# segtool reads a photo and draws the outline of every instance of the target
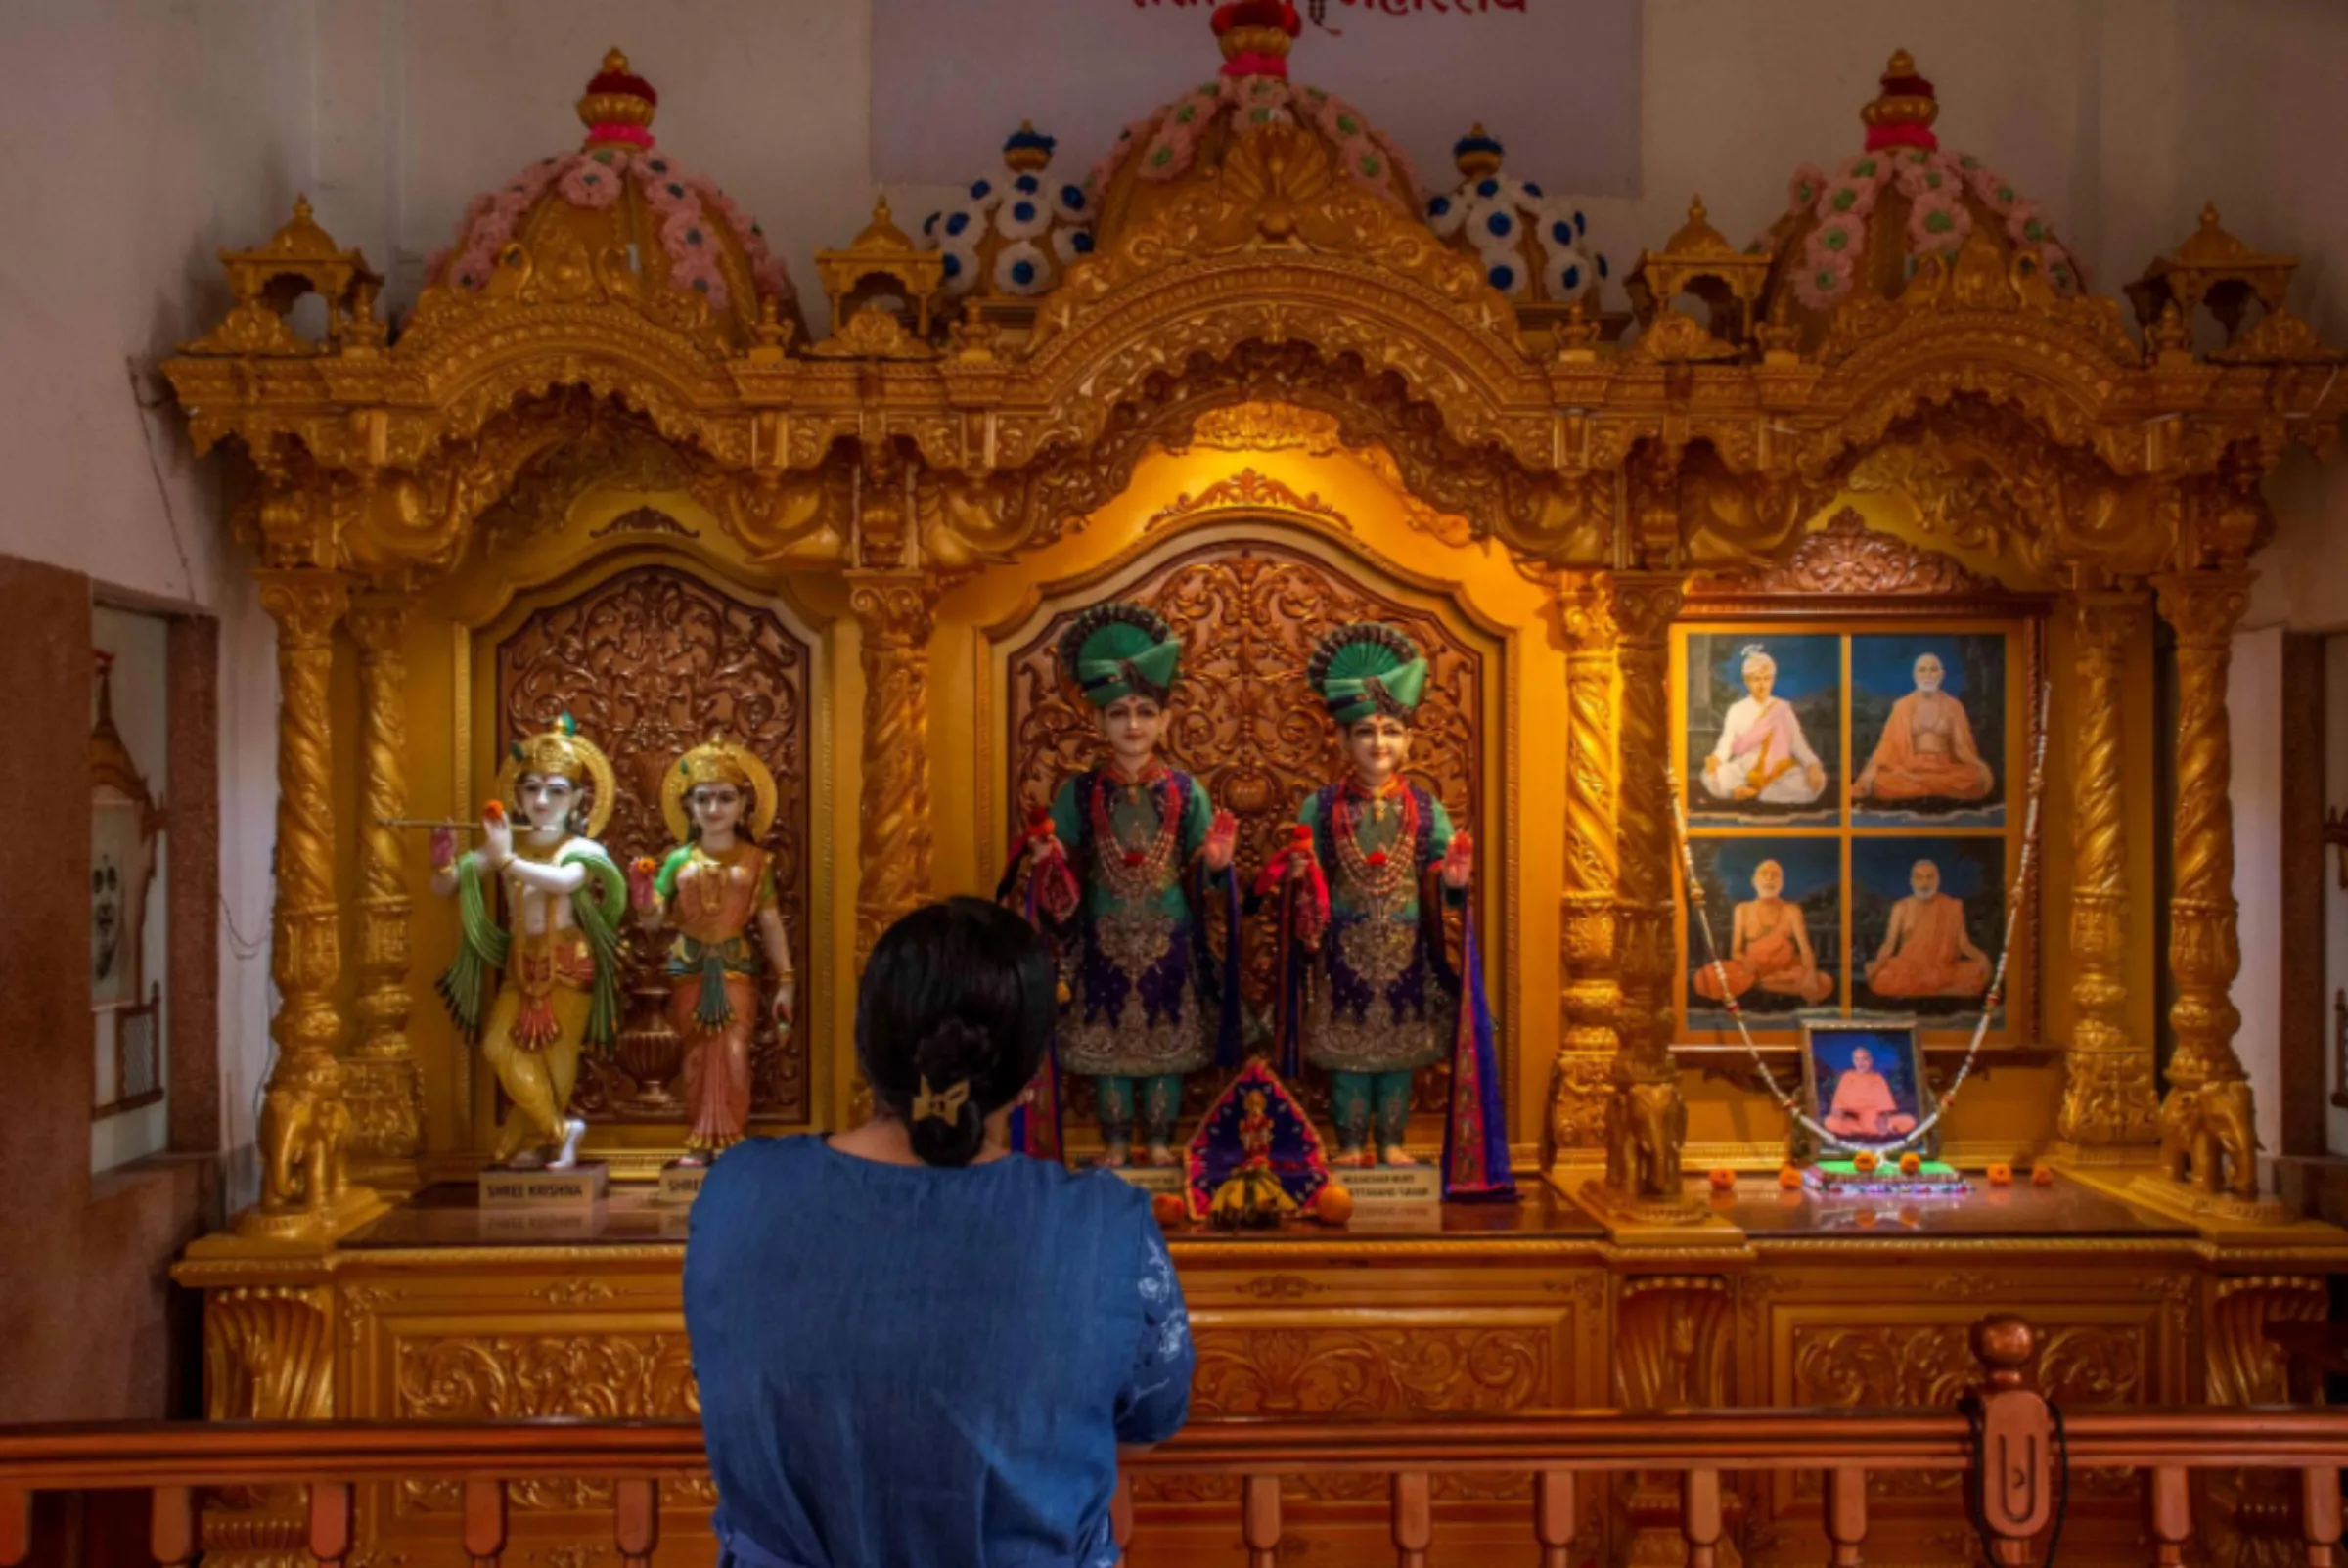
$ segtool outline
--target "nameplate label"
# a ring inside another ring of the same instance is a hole
[[[663,1168],[660,1174],[656,1200],[664,1204],[690,1206],[698,1196],[707,1173],[707,1167],[674,1165]]]
[[[540,1242],[573,1240],[593,1240],[601,1235],[606,1218],[606,1208],[601,1203],[578,1207],[514,1207],[482,1210],[475,1215],[480,1239],[487,1241]]]
[[[1174,1166],[1130,1166],[1113,1168],[1115,1174],[1130,1186],[1152,1195],[1163,1193],[1179,1194],[1184,1190],[1185,1179],[1183,1168]]]
[[[482,1209],[530,1207],[580,1208],[600,1203],[608,1196],[609,1167],[599,1162],[562,1171],[484,1170],[479,1177],[478,1203]]]
[[[1441,1182],[1439,1170],[1432,1165],[1343,1168],[1332,1171],[1332,1178],[1352,1192],[1357,1208],[1379,1207],[1434,1207],[1441,1203]]]

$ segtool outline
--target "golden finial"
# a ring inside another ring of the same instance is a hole
[[[893,222],[892,212],[883,191],[877,190],[871,221],[852,241],[851,249],[860,253],[882,251],[892,253],[909,251],[913,248],[911,241]]]
[[[1939,145],[1929,129],[1937,118],[1938,107],[1932,83],[1919,75],[1914,59],[1905,49],[1894,51],[1879,81],[1880,95],[1862,110],[1862,118],[1870,132],[1868,143],[1870,151],[1894,144],[1933,149]]]
[[[588,146],[616,142],[639,147],[652,146],[650,127],[656,113],[657,94],[647,81],[634,72],[627,56],[615,46],[605,55],[600,72],[589,81],[584,97],[577,101],[576,113],[588,132]]]
[[[1455,163],[1462,175],[1468,180],[1478,180],[1500,172],[1503,162],[1504,149],[1479,120],[1472,125],[1468,135],[1456,142],[1454,148]]]
[[[1017,131],[1008,138],[1004,150],[1005,165],[1019,173],[1037,172],[1049,166],[1056,144],[1055,139],[1037,132],[1031,121],[1023,119]]]
[[[1671,237],[1666,247],[1667,253],[1676,256],[1702,253],[1734,253],[1734,248],[1725,238],[1709,224],[1707,208],[1699,196],[1693,196],[1690,203],[1687,222]]]

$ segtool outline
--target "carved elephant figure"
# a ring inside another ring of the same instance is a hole
[[[2194,1141],[2195,1176],[2201,1190],[2216,1191],[2221,1186],[2236,1199],[2255,1200],[2258,1190],[2257,1153],[2260,1147],[2254,1125],[2253,1099],[2249,1084],[2243,1080],[2228,1080],[2203,1084],[2198,1092],[2199,1136]]]
[[[2203,1084],[2197,1088],[2173,1089],[2161,1108],[2161,1162],[2171,1181],[2189,1182],[2200,1192],[2214,1195],[2223,1190],[2245,1201],[2256,1197],[2258,1181],[2256,1159],[2260,1145],[2253,1123],[2252,1094],[2246,1081],[2229,1080]]]
[[[1610,1100],[1608,1118],[1608,1176],[1610,1185],[1644,1197],[1677,1197],[1681,1179],[1680,1157],[1688,1112],[1675,1081],[1636,1082],[1618,1087]]]
[[[2197,1090],[2174,1087],[2161,1104],[2159,1114],[2161,1165],[2170,1182],[2187,1182],[2192,1163],[2192,1146],[2199,1123]]]
[[[308,1085],[287,1084],[271,1088],[264,1098],[257,1138],[265,1164],[263,1202],[273,1208],[322,1210],[343,1194],[348,1186],[344,1151],[351,1126],[349,1107],[339,1098],[326,1098]]]

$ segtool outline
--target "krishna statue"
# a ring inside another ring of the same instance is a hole
[[[1204,787],[1158,757],[1180,668],[1182,647],[1163,618],[1139,605],[1115,602],[1087,610],[1063,633],[1057,651],[1064,677],[1096,711],[1108,757],[1060,785],[1048,810],[1034,817],[998,892],[1008,899],[1025,872],[1024,907],[1060,948],[1065,1010],[1055,1050],[1056,1067],[1094,1079],[1105,1165],[1173,1166],[1175,1129],[1186,1076],[1211,1064],[1236,1065],[1239,1040],[1238,895],[1231,870],[1238,825],[1231,814],[1214,810]],[[1021,1117],[1020,1143],[1029,1153],[1059,1155],[1057,1086],[1048,1067],[1038,1113]],[[1208,941],[1206,905],[1223,904],[1228,961],[1219,963]]]
[[[1406,633],[1377,622],[1336,626],[1322,639],[1307,663],[1307,679],[1335,724],[1347,766],[1344,778],[1303,800],[1288,843],[1268,862],[1256,891],[1281,893],[1280,1036],[1283,1073],[1294,1076],[1299,1059],[1329,1073],[1338,1148],[1332,1166],[1415,1165],[1405,1146],[1415,1072],[1449,1058],[1452,1072],[1441,1179],[1445,1198],[1514,1197],[1471,899],[1473,844],[1428,790],[1405,778],[1414,717],[1428,677],[1428,664]],[[1451,964],[1441,915],[1445,907],[1464,911],[1463,963]]]
[[[639,926],[649,934],[675,930],[666,964],[670,985],[670,1021],[682,1042],[683,1091],[691,1121],[680,1165],[699,1166],[745,1139],[751,1101],[751,1049],[760,981],[771,974],[775,985],[767,1009],[779,1033],[790,1029],[796,980],[769,854],[759,843],[772,828],[780,797],[770,771],[748,749],[716,737],[684,754],[664,778],[660,802],[665,824],[679,844],[660,862],[640,858],[631,869],[630,889]]]
[[[477,1043],[513,1107],[502,1127],[492,1163],[518,1169],[574,1167],[586,1123],[567,1113],[583,1047],[610,1048],[615,1034],[626,881],[597,838],[616,801],[611,763],[565,712],[554,728],[514,743],[497,776],[495,796],[482,808],[482,847],[457,856],[450,829],[435,829],[430,847],[434,893],[457,896],[461,926],[457,955],[438,987],[464,1038]],[[489,896],[492,883],[502,887],[508,924],[498,925]],[[504,976],[490,1000],[492,973]]]

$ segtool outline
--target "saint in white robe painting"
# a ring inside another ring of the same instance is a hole
[[[1777,662],[1757,645],[1744,649],[1741,669],[1748,694],[1730,706],[1719,740],[1702,764],[1701,779],[1705,791],[1718,800],[1782,805],[1804,805],[1817,801],[1828,785],[1824,763],[1803,736],[1799,718],[1789,704],[1774,695]]]

